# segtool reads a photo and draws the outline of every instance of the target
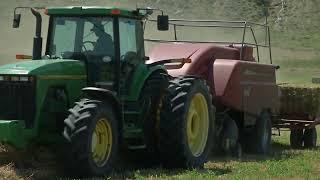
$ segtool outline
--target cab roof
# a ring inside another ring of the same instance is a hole
[[[143,15],[135,10],[131,10],[122,8],[113,7],[93,6],[66,6],[64,7],[47,7],[46,10],[46,14],[51,15],[115,15],[132,17],[141,18],[143,17]]]

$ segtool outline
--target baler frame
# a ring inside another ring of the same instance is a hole
[[[273,126],[274,128],[279,130],[294,129],[308,129],[313,128],[320,124],[320,119],[315,117],[304,117],[298,116],[300,117],[293,116],[289,116],[285,118],[279,118],[279,120],[275,121]]]
[[[269,56],[270,64],[273,64],[271,47],[270,27],[269,29],[267,17],[264,24],[251,22],[247,21],[236,21],[214,20],[198,20],[176,19],[169,19],[169,26],[173,27],[173,36],[172,40],[154,39],[145,39],[145,41],[160,43],[167,43],[165,42],[173,43],[177,42],[186,43],[212,43],[226,45],[231,44],[235,44],[240,46],[240,60],[245,60],[243,55],[245,46],[252,46],[256,48],[256,52],[257,62],[261,62],[260,53],[260,48],[267,48]],[[237,29],[242,29],[242,39],[236,42],[222,41],[197,41],[186,39],[179,35],[178,27],[206,28],[214,28]],[[287,115],[279,114],[275,114],[272,119],[272,128],[278,131],[279,133],[273,135],[280,135],[280,131],[303,130],[312,129],[320,124],[320,118],[314,117],[310,117],[307,115],[302,115],[296,116],[291,114]],[[264,39],[264,43],[258,42],[256,34],[254,30],[254,26],[258,26],[263,28],[265,32]],[[248,34],[252,36],[251,42],[246,42],[246,38]],[[156,22],[156,20],[147,20],[147,21]],[[278,69],[279,65],[275,68]],[[147,23],[146,21],[145,25],[145,27]]]
[[[256,23],[247,21],[238,21],[216,20],[198,20],[176,19],[169,19],[169,26],[173,26],[174,40],[152,39],[145,39],[145,41],[154,42],[174,42],[197,43],[205,43],[228,44],[234,44],[241,45],[240,56],[240,60],[243,60],[243,48],[245,45],[252,46],[256,48],[257,57],[257,61],[260,62],[260,58],[259,47],[268,48],[270,64],[273,64],[272,58],[271,43],[270,30],[267,19],[265,24]],[[239,29],[243,29],[242,38],[240,42],[216,41],[197,41],[181,39],[178,38],[178,34],[177,27],[183,27],[206,28],[216,28]],[[265,28],[265,43],[263,44],[258,43],[255,33],[252,26],[257,26]],[[247,29],[249,29],[254,41],[254,43],[245,42],[246,40]],[[157,22],[157,20],[150,19],[146,20],[145,27],[146,27],[148,21],[153,22]],[[192,24],[186,24],[190,22]],[[201,24],[206,23],[208,24]]]

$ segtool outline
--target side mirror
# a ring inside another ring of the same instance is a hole
[[[14,14],[13,24],[13,28],[19,28],[20,24],[21,14]]]
[[[159,31],[165,31],[169,30],[169,19],[168,15],[158,15],[157,20],[157,26]]]

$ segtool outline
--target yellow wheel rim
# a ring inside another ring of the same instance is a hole
[[[112,132],[111,127],[108,120],[104,118],[102,118],[98,120],[92,136],[91,149],[92,157],[95,164],[99,167],[101,167],[105,165],[109,158],[111,152],[112,146]]]
[[[201,93],[196,93],[193,97],[190,103],[190,104],[187,117],[187,139],[188,145],[191,151],[194,156],[199,157],[203,152],[205,148],[208,136],[209,124],[209,114],[208,109],[207,102],[205,98]]]

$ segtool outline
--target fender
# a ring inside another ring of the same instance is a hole
[[[110,102],[114,108],[117,117],[120,121],[120,127],[122,127],[122,117],[120,102],[116,95],[116,93],[112,91],[106,89],[93,87],[87,87],[82,89],[82,92],[86,95],[93,98],[98,100],[102,100],[108,102]]]
[[[137,101],[140,95],[142,89],[144,85],[146,80],[148,79],[150,75],[157,71],[160,71],[164,73],[168,73],[167,72],[162,65],[158,65],[149,67],[147,65],[143,64],[139,65],[138,65],[133,75],[133,79],[131,84],[129,88],[129,92],[128,96],[126,96],[125,100],[128,101]]]
[[[110,100],[108,101],[112,102],[112,105],[116,105],[116,106],[120,107],[120,102],[118,98],[116,97],[116,93],[112,91],[106,89],[94,87],[85,87],[87,88],[83,88],[82,91],[83,92],[87,95],[96,99]]]

